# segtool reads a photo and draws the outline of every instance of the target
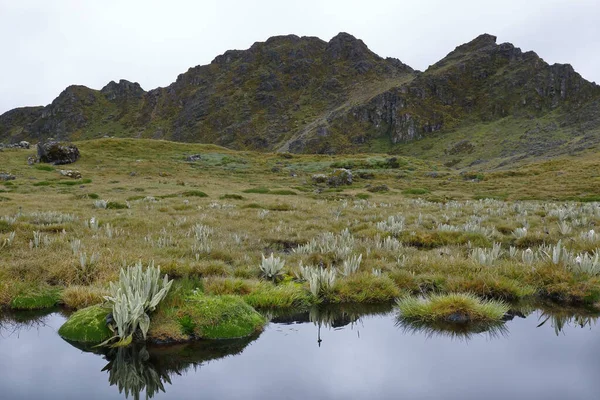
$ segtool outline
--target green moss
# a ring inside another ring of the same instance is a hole
[[[60,328],[58,332],[62,338],[70,341],[86,343],[100,343],[110,338],[112,333],[107,326],[106,320],[109,310],[98,305],[85,308],[74,313]]]
[[[181,329],[188,334],[193,331],[194,336],[206,339],[228,339],[246,337],[262,329],[266,321],[261,315],[239,297],[235,296],[206,296],[202,294],[191,294],[186,302],[175,314]]]
[[[61,297],[61,293],[60,289],[52,287],[42,288],[25,292],[20,294],[13,299],[10,305],[11,308],[15,310],[27,310],[51,308],[57,305]]]

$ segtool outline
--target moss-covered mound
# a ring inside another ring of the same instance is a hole
[[[98,305],[85,308],[74,313],[60,328],[58,332],[60,336],[64,339],[75,342],[88,343],[100,343],[110,338],[112,333],[107,326],[106,320],[109,310]]]
[[[162,341],[183,341],[195,339],[227,339],[247,337],[261,330],[266,322],[265,318],[238,296],[208,296],[201,294],[191,294],[181,306],[161,310],[153,317],[149,333],[149,337],[153,340]]]
[[[61,298],[61,291],[57,288],[50,287],[48,288],[41,288],[19,294],[13,299],[10,306],[13,310],[30,310],[50,308],[57,305]]]
[[[442,321],[463,323],[468,322],[477,322],[500,321],[510,308],[503,302],[491,300],[481,300],[476,295],[461,293],[453,293],[455,294],[437,295],[433,295],[426,299],[411,297],[407,297],[397,300],[397,305],[402,319],[427,322]]]

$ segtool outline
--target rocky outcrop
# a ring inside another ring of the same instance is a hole
[[[40,162],[51,163],[57,165],[68,164],[76,162],[79,159],[80,155],[79,149],[73,144],[65,144],[53,141],[42,143],[38,143],[37,148],[37,155]]]
[[[530,120],[552,114],[561,129],[581,135],[593,135],[586,143],[595,143],[600,127],[600,117],[597,106],[600,101],[600,86],[585,80],[567,64],[549,65],[533,52],[524,52],[509,43],[496,44],[496,36],[485,34],[456,48],[424,72],[418,72],[396,59],[380,57],[369,49],[364,42],[347,33],[340,33],[327,42],[315,37],[278,36],[256,43],[246,50],[231,50],[215,58],[210,64],[191,68],[169,86],[145,92],[138,84],[123,80],[111,82],[99,91],[80,86],[69,86],[48,106],[12,110],[0,116],[0,139],[12,142],[53,137],[62,140],[75,136],[82,139],[109,136],[117,129],[119,135],[193,142],[213,143],[237,149],[270,150],[327,154],[368,150],[391,151],[406,143],[477,124],[496,121],[509,117]]]

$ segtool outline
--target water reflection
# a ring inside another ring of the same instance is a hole
[[[290,399],[391,398],[448,399],[567,398],[594,399],[600,391],[598,359],[600,350],[597,322],[600,313],[580,309],[558,308],[548,305],[515,305],[513,312],[503,326],[455,326],[406,324],[399,320],[391,306],[368,307],[343,305],[317,307],[300,312],[272,315],[272,322],[260,336],[236,341],[217,341],[170,345],[139,346],[122,349],[77,349],[59,337],[56,331],[66,318],[58,313],[22,313],[0,316],[0,398],[14,400],[42,398],[50,400],[79,399],[95,400],[144,399],[231,398],[257,399],[286,397]],[[502,381],[519,383],[514,385],[498,385],[498,376],[502,376]],[[402,375],[397,371],[411,371]]]
[[[75,347],[85,351],[102,355],[109,363],[101,370],[108,372],[108,381],[111,386],[116,386],[121,393],[136,400],[144,393],[146,399],[150,399],[160,392],[166,393],[165,384],[171,384],[171,377],[175,375],[181,375],[190,370],[196,370],[207,362],[239,354],[253,341],[257,339],[258,335],[243,339],[216,341],[206,341],[191,343],[164,345],[155,345],[135,344],[126,348],[102,349],[70,343]]]
[[[141,347],[137,346],[132,346],[128,348],[120,348],[111,350],[107,357],[110,361],[101,371],[108,371],[109,375],[108,380],[111,386],[117,386],[120,394],[124,392],[126,399],[131,395],[134,399],[139,400],[141,393],[145,391],[146,399],[151,398],[160,391],[165,392],[164,382],[171,384],[170,376],[166,371],[158,370],[149,360],[150,356],[145,346]]]
[[[392,309],[392,304],[322,304],[313,306],[307,311],[300,312],[280,311],[279,313],[272,311],[267,311],[266,316],[272,323],[283,324],[305,323],[309,322],[314,324],[317,328],[317,343],[320,348],[323,341],[321,334],[321,329],[339,329],[348,326],[352,329],[359,326],[362,318],[366,316],[382,316],[388,314]],[[357,336],[360,337],[360,330],[357,328]]]
[[[60,311],[59,307],[54,309],[36,310],[13,312],[6,312],[0,313],[0,338],[7,336],[17,335],[17,337],[22,333],[34,329],[39,329],[47,326],[47,323],[49,316]]]
[[[396,326],[400,328],[402,332],[414,335],[424,335],[428,338],[439,337],[447,337],[453,340],[466,341],[472,340],[475,336],[484,336],[490,340],[504,337],[508,337],[509,330],[504,322],[484,323],[463,323],[441,322],[427,322],[408,320],[401,317],[397,317],[396,322]]]
[[[570,327],[586,328],[590,329],[597,324],[597,322],[600,317],[600,313],[591,310],[568,308],[554,308],[541,309],[538,319],[541,322],[537,325],[538,329],[548,323],[552,326],[556,335],[565,334],[565,328]]]

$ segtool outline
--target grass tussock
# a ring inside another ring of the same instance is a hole
[[[426,322],[444,321],[455,322],[477,322],[500,321],[509,309],[508,305],[500,301],[494,300],[483,300],[472,294],[462,293],[453,293],[451,294],[440,294],[432,295],[425,299],[416,297],[404,297],[397,300],[397,307],[402,318],[409,320],[414,320]]]
[[[99,304],[105,301],[103,297],[109,294],[108,290],[102,287],[92,286],[81,286],[77,285],[75,286],[70,286],[64,289],[61,294],[61,302],[68,308],[76,310]]]
[[[256,308],[304,308],[312,304],[314,301],[310,294],[302,285],[291,283],[275,285],[267,282],[262,282],[255,287],[253,291],[244,297],[245,301],[252,306]]]
[[[363,303],[368,303],[389,302],[400,295],[400,291],[392,279],[386,276],[377,276],[367,273],[360,273],[351,275],[343,279],[337,281],[333,289],[333,294],[330,296],[332,301],[340,303],[350,303],[354,302]]]

